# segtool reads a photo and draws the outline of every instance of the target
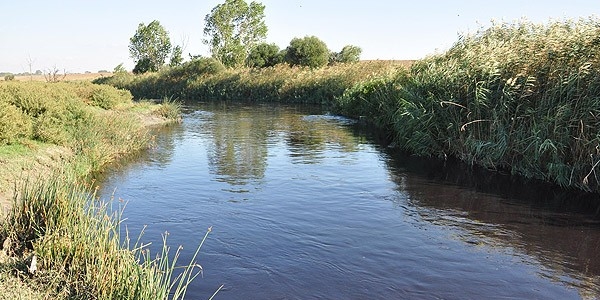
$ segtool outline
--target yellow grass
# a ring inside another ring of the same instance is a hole
[[[64,78],[59,81],[81,81],[85,80],[90,81],[99,78],[108,76],[112,76],[114,74],[111,72],[105,72],[101,73],[67,73]],[[17,76],[16,75],[14,80],[21,81],[47,81],[45,75],[21,75]],[[63,78],[64,74],[58,74],[59,78]],[[4,80],[4,78],[0,76],[0,80]]]

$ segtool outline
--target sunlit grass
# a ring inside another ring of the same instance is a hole
[[[181,247],[173,252],[167,244],[167,236],[163,235],[163,244],[161,252],[154,256],[147,250],[149,245],[141,243],[141,235],[132,241],[128,232],[121,229],[121,209],[112,207],[114,203],[99,201],[72,177],[64,175],[53,175],[48,179],[36,181],[25,181],[0,231],[0,240],[4,241],[2,252],[14,257],[11,262],[2,264],[3,268],[29,278],[34,278],[34,285],[43,286],[51,299],[182,299],[190,282],[199,275],[201,268],[195,261],[199,251],[210,230],[206,234],[200,243],[191,261],[181,266],[178,261]]]
[[[11,297],[14,293],[2,290],[14,286],[23,286],[23,297],[54,299],[168,299],[171,292],[172,299],[182,298],[189,283],[198,273],[198,267],[193,261],[182,267],[185,271],[178,276],[174,273],[180,249],[173,253],[165,243],[159,256],[151,256],[146,245],[131,242],[128,236],[122,237],[120,211],[111,209],[112,203],[99,201],[84,187],[85,178],[117,159],[149,147],[152,140],[142,119],[155,116],[155,111],[164,110],[160,118],[179,120],[179,107],[175,102],[162,105],[140,104],[133,102],[130,92],[86,82],[68,83],[9,82],[0,84],[0,104],[3,108],[0,123],[0,200],[9,195],[15,195],[8,215],[2,214],[0,236],[0,276],[9,278],[0,285],[0,297]]]

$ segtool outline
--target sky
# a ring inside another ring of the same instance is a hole
[[[492,1],[458,0],[361,0],[255,0],[266,5],[265,19],[268,29],[267,42],[274,43],[284,49],[294,37],[316,36],[325,42],[331,51],[340,51],[344,45],[355,45],[363,48],[361,59],[417,59],[446,50],[457,40],[458,34],[473,32],[482,27],[489,27],[492,20],[511,22],[524,17],[533,22],[546,24],[549,20],[576,19],[600,15],[600,0],[572,0],[566,1],[542,0],[514,0]],[[203,42],[204,19],[212,8],[225,0],[100,0],[22,0],[16,1],[0,0],[0,72],[19,73],[38,70],[60,69],[70,73],[97,72],[101,70],[112,70],[121,62],[129,71],[133,68],[134,62],[128,51],[129,40],[134,34],[139,23],[147,24],[157,19],[169,33],[172,44],[184,45],[184,57],[188,54],[210,56],[209,48]]]

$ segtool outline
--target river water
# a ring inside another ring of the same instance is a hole
[[[125,199],[124,223],[134,235],[147,225],[143,240],[158,245],[165,231],[173,248],[183,244],[182,263],[188,261],[208,228],[213,228],[196,261],[203,266],[203,274],[193,282],[187,295],[189,299],[207,299],[223,284],[223,288],[213,299],[596,299],[600,296],[600,225],[596,203],[549,188],[535,189],[498,175],[479,173],[451,163],[426,161],[399,153],[350,120],[326,114],[320,108],[297,106],[253,105],[222,103],[186,105],[182,124],[167,127],[157,132],[156,147],[132,161],[109,170],[100,182],[100,196]]]

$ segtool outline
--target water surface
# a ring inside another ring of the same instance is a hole
[[[596,215],[588,209],[574,209],[547,194],[532,200],[514,195],[515,187],[489,189],[452,180],[447,167],[438,168],[379,144],[350,120],[326,114],[319,108],[285,106],[230,104],[200,104],[187,107],[182,124],[166,128],[158,133],[156,147],[135,160],[109,172],[101,183],[101,194],[108,198],[112,194],[127,201],[125,225],[134,233],[147,224],[144,240],[158,243],[162,234],[168,231],[170,244],[185,246],[181,261],[187,261],[209,226],[213,229],[197,261],[203,266],[203,277],[195,280],[188,293],[189,299],[207,299],[223,283],[224,287],[214,299],[593,299],[599,296],[600,262],[596,259],[600,249],[600,226]]]

